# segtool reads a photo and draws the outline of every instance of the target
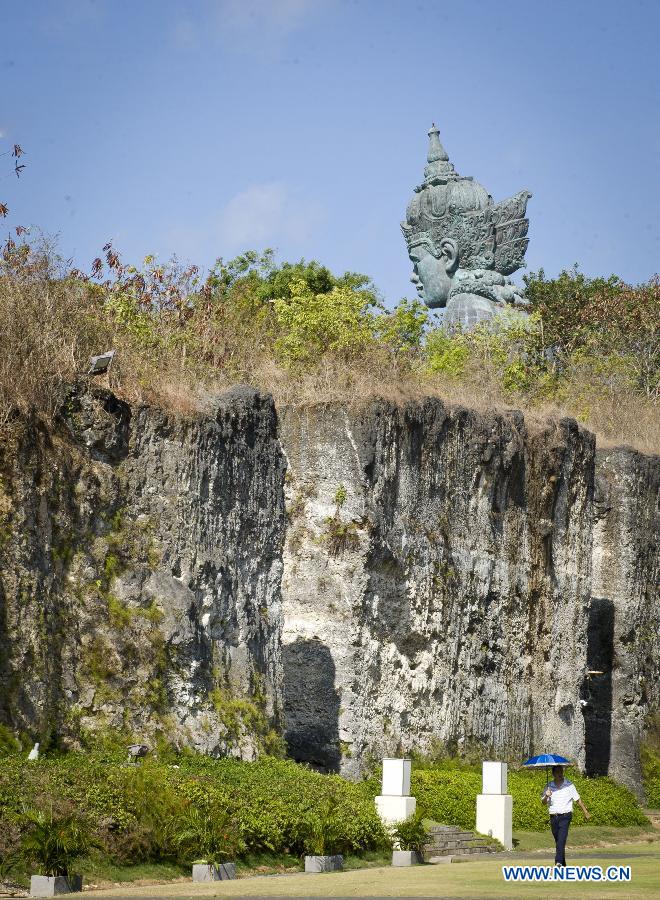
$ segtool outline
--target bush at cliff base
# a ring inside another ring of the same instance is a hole
[[[455,824],[468,829],[475,829],[476,796],[481,792],[481,773],[479,768],[446,763],[412,772],[412,791],[423,815],[441,823]],[[606,777],[586,778],[570,768],[566,774],[575,784],[584,803],[591,814],[590,826],[647,826],[648,821],[641,810],[633,793],[623,786]],[[545,783],[545,773],[540,771],[513,771],[509,768],[508,789],[513,798],[513,830],[542,831],[548,827],[548,812],[539,800]],[[579,809],[574,815],[573,824],[577,825],[586,822]]]
[[[261,853],[300,857],[317,846],[321,836],[328,851],[358,854],[388,845],[372,799],[381,791],[378,777],[355,784],[336,776],[322,775],[290,761],[265,757],[253,763],[188,755],[167,761],[148,758],[137,765],[126,765],[124,751],[46,756],[35,762],[27,762],[24,755],[12,753],[0,758],[0,863],[17,851],[25,828],[24,810],[53,807],[55,814],[77,814],[104,858],[121,865],[168,859],[185,865],[191,861],[182,853],[180,837],[193,810],[225,816],[236,856]],[[412,787],[422,816],[471,829],[475,827],[475,799],[481,788],[480,768],[447,762],[414,771]],[[623,826],[642,825],[647,823],[632,793],[606,778],[588,779],[570,773],[592,815],[591,825]],[[547,814],[539,800],[543,784],[542,772],[509,772],[509,787],[514,799],[514,829],[543,831],[547,826]]]
[[[318,844],[320,834],[332,852],[357,854],[389,845],[374,806],[372,795],[365,784],[353,784],[337,776],[325,776],[290,761],[265,757],[254,763],[185,756],[169,764],[147,758],[137,766],[126,765],[124,754],[70,754],[49,756],[32,763],[15,754],[0,759],[0,860],[16,851],[20,842],[24,809],[52,806],[63,815],[75,811],[99,845],[104,856],[117,863],[135,863],[158,860],[192,862],[182,856],[180,838],[193,809],[230,816],[233,845],[240,847],[239,856],[256,853],[287,854],[298,858]]]
[[[648,806],[652,809],[660,809],[660,751],[657,747],[651,746],[643,746],[641,754],[642,770],[644,778],[644,785]]]

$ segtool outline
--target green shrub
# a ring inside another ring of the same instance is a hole
[[[481,773],[479,768],[447,762],[419,771],[413,771],[412,792],[417,797],[419,813],[440,823],[453,824],[470,829],[475,828],[476,797],[481,791]],[[647,824],[647,820],[631,791],[608,778],[588,778],[569,771],[569,777],[574,783],[592,817],[589,824],[620,827]],[[543,774],[523,771],[509,771],[509,790],[513,798],[513,827],[520,830],[539,831],[547,829],[547,810],[539,801],[545,782]],[[579,823],[582,815],[578,811],[575,821]]]
[[[177,844],[189,858],[191,862],[202,861],[209,865],[216,865],[233,860],[243,852],[245,845],[228,810],[222,807],[204,804],[200,808],[192,806],[182,823],[176,823],[177,832],[175,840]]]
[[[644,785],[648,806],[653,809],[660,809],[660,753],[651,746],[647,745],[642,747],[641,758]]]
[[[13,862],[20,841],[33,827],[23,817],[24,808],[53,808],[53,820],[65,818],[75,806],[79,820],[86,823],[91,840],[99,845],[99,858],[115,865],[161,862],[189,865],[192,856],[275,854],[299,857],[306,853],[340,853],[360,855],[392,846],[377,814],[373,799],[381,790],[377,777],[355,784],[334,775],[322,775],[292,761],[265,756],[252,763],[190,754],[160,758],[148,757],[135,767],[125,765],[125,736],[88,738],[89,752],[45,755],[37,762],[28,763],[21,755],[0,756],[0,857]],[[420,816],[470,829],[475,828],[475,802],[481,787],[480,768],[445,759],[413,769],[412,786]],[[647,823],[631,793],[607,778],[589,779],[570,773],[593,817],[590,824],[616,826],[641,825]],[[547,827],[547,812],[540,802],[544,776],[537,772],[510,772],[509,784],[514,800],[514,829],[543,830]],[[200,834],[213,818],[223,828],[202,849]]]
[[[0,756],[14,754],[20,752],[21,748],[21,744],[10,729],[5,724],[0,724]]]
[[[298,839],[302,841],[305,855],[331,855],[345,852],[350,846],[343,831],[341,819],[337,804],[337,798],[336,794],[330,794],[312,810],[309,810],[305,818],[298,823],[299,832]]]
[[[6,817],[0,817],[0,882],[4,880],[9,876],[13,869],[18,868],[22,860],[21,847],[21,828],[19,824],[15,819]]]
[[[46,757],[28,766],[22,757],[10,756],[0,758],[0,834],[5,824],[19,819],[23,805],[52,800],[65,805],[75,803],[101,846],[104,857],[117,864],[157,861],[190,862],[192,850],[191,817],[201,821],[214,811],[225,811],[230,817],[239,853],[251,854],[264,852],[300,856],[321,842],[342,852],[357,854],[387,846],[387,838],[373,804],[373,793],[367,784],[353,784],[335,776],[325,776],[287,760],[264,757],[252,763],[229,759],[216,760],[196,755],[183,755],[177,758],[178,768],[149,757],[138,766],[126,766],[123,744],[106,741],[106,749]]]
[[[425,347],[427,362],[427,370],[429,374],[440,374],[450,380],[458,380],[463,377],[470,357],[470,351],[462,334],[452,337],[439,327],[428,334]]]
[[[401,850],[422,852],[427,839],[427,832],[424,824],[422,815],[418,812],[409,819],[396,824],[393,830],[393,837]]]
[[[475,824],[475,812],[476,796],[481,792],[481,775],[476,769],[445,765],[418,771],[413,770],[411,791],[417,799],[417,810],[425,817],[441,823],[454,824],[467,829],[473,828]]]
[[[315,294],[305,281],[299,280],[291,283],[289,296],[279,298],[274,301],[275,314],[280,333],[275,343],[275,352],[280,361],[287,366],[312,363],[325,351],[333,352],[342,357],[351,358],[364,351],[374,339],[375,319],[368,311],[373,299],[371,294],[356,289],[352,286],[336,287],[326,293]]]

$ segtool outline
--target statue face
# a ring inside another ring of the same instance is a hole
[[[455,267],[453,259],[443,250],[438,258],[423,246],[415,246],[410,251],[410,258],[413,263],[413,274],[410,280],[415,286],[421,300],[432,308],[445,307],[447,302],[452,282],[452,274]]]

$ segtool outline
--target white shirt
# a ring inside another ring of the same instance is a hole
[[[549,811],[550,815],[557,814],[569,813],[573,811],[573,802],[578,801],[580,797],[574,784],[569,779],[564,779],[560,788],[556,786],[554,779],[549,783],[546,789],[552,791],[549,806]]]

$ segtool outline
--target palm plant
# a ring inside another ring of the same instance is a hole
[[[41,874],[48,876],[68,876],[74,861],[87,853],[95,843],[85,825],[74,813],[55,817],[52,806],[48,812],[41,810],[28,810],[23,817],[28,829],[21,842],[23,854],[26,860],[37,865]]]
[[[231,860],[243,850],[243,843],[232,820],[226,811],[209,808],[202,809],[192,808],[185,819],[183,828],[177,836],[176,841],[186,854],[199,856],[201,861],[213,867]]]
[[[306,854],[319,856],[332,855],[342,852],[345,841],[342,836],[342,832],[337,814],[336,797],[333,792],[325,801],[318,803],[309,819],[302,822],[303,842]]]
[[[0,882],[7,880],[13,868],[17,865],[19,858],[17,854],[5,853],[0,853]]]

